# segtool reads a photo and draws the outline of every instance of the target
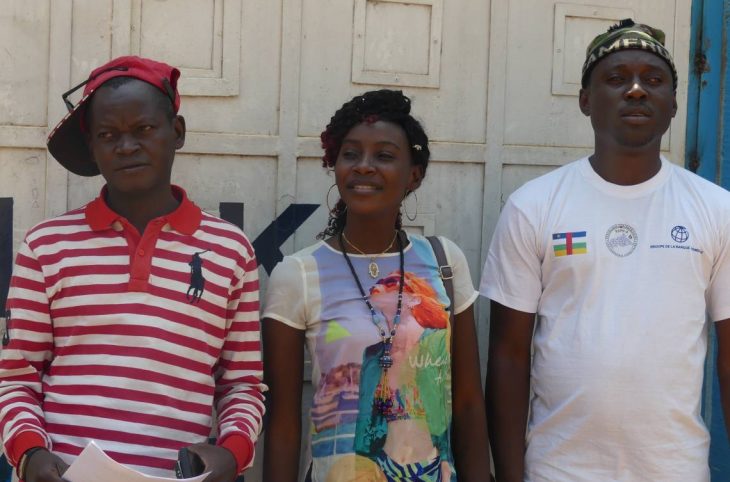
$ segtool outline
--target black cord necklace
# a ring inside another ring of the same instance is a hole
[[[394,407],[393,395],[388,384],[387,373],[389,368],[394,364],[391,353],[392,345],[401,318],[402,298],[405,274],[404,267],[404,252],[403,243],[400,233],[396,234],[399,256],[400,274],[397,307],[391,328],[388,331],[388,324],[384,314],[376,312],[357,275],[350,259],[346,252],[342,231],[339,231],[338,236],[340,248],[358,288],[362,298],[370,312],[372,322],[378,330],[383,344],[383,351],[379,359],[379,364],[382,370],[381,379],[376,390],[374,404],[380,413],[388,418],[392,416],[391,412]]]

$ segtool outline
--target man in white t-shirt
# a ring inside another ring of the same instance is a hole
[[[676,112],[677,73],[660,30],[625,20],[597,37],[588,47],[579,101],[581,112],[590,117],[595,135],[595,153],[530,182],[512,194],[504,207],[486,261],[480,291],[491,300],[491,326],[487,390],[488,420],[498,482],[709,481],[708,455],[709,433],[699,415],[708,329],[714,325],[719,345],[718,366],[726,426],[730,433],[730,192],[670,163],[660,155],[660,142]]]

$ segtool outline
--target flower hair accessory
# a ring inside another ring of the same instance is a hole
[[[422,149],[422,146],[419,144],[415,144],[412,146],[414,150],[419,151],[423,150]]]

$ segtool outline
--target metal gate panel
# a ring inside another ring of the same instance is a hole
[[[730,123],[730,92],[728,88],[730,77],[730,0],[698,0],[693,3],[692,14],[692,40],[690,62],[692,68],[689,86],[686,167],[709,180],[730,189],[730,134],[726,128]],[[710,465],[713,482],[730,482],[730,446],[724,422],[716,366],[717,342],[713,330],[708,330],[710,339],[705,367],[705,377],[703,391],[702,414],[711,434]]]

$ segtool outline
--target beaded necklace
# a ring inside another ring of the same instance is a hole
[[[378,330],[383,346],[383,351],[379,359],[379,364],[382,370],[381,378],[375,391],[374,405],[379,412],[387,418],[393,418],[394,414],[394,397],[388,383],[388,370],[393,364],[391,352],[393,340],[396,334],[398,325],[400,323],[404,282],[404,255],[403,244],[400,233],[396,233],[399,256],[400,274],[397,307],[392,326],[388,332],[388,324],[384,314],[376,312],[357,275],[350,259],[346,252],[342,230],[338,234],[338,238],[343,255],[360,292],[362,298],[370,312],[372,322]],[[381,323],[382,319],[385,326]]]

